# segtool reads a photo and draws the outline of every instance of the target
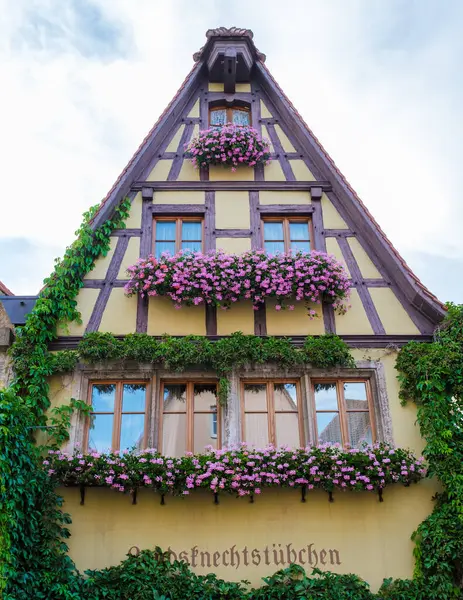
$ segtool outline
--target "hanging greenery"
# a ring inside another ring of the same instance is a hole
[[[158,339],[146,334],[130,334],[121,339],[110,333],[93,332],[85,334],[75,351],[64,351],[55,353],[51,356],[53,372],[68,371],[73,370],[79,359],[91,363],[110,360],[129,360],[141,363],[153,363],[161,365],[168,370],[181,372],[190,367],[200,367],[205,370],[212,370],[219,378],[219,402],[226,405],[229,389],[229,376],[233,369],[252,364],[257,365],[261,364],[276,363],[281,369],[311,364],[314,368],[342,367],[355,368],[355,362],[346,343],[336,335],[307,336],[301,348],[296,348],[291,342],[290,338],[261,337],[237,332],[214,342],[204,337],[191,335],[180,338],[168,336]]]

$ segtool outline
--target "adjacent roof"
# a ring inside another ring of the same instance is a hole
[[[31,312],[39,296],[11,296],[1,296],[0,301],[3,305],[10,321],[14,325],[21,325],[25,324],[27,314]]]
[[[8,296],[12,296],[14,295],[12,291],[7,288],[5,284],[2,283],[2,281],[0,281],[0,295],[3,296],[3,295]]]

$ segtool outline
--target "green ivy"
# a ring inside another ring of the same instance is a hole
[[[426,445],[423,453],[429,464],[429,473],[442,484],[443,491],[437,495],[437,501],[433,512],[418,528],[414,535],[416,564],[415,576],[425,580],[433,591],[429,598],[460,597],[463,586],[463,306],[448,304],[448,313],[432,344],[411,342],[400,351],[397,362],[400,385],[400,396],[403,402],[414,401],[417,406],[417,420]]]
[[[238,332],[214,342],[200,336],[188,336],[181,338],[166,336],[160,340],[146,334],[130,334],[121,339],[109,333],[92,332],[85,334],[76,351],[64,351],[53,354],[53,372],[72,371],[79,359],[92,363],[109,360],[129,360],[141,363],[156,363],[171,371],[181,371],[194,366],[214,371],[219,378],[219,402],[225,405],[229,389],[229,375],[235,369],[251,364],[262,364],[275,363],[284,368],[310,364],[314,368],[342,367],[355,368],[355,362],[346,343],[335,335],[325,335],[318,337],[307,337],[301,348],[296,348],[289,338],[261,337],[243,334]]]

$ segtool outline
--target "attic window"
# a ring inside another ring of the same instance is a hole
[[[215,127],[219,127],[229,123],[239,126],[247,126],[251,125],[251,118],[249,109],[245,107],[234,107],[228,108],[221,106],[210,108],[210,126]]]

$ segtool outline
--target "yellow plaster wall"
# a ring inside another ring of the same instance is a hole
[[[341,217],[331,202],[325,194],[322,195],[321,203],[323,218],[324,229],[347,229],[349,228],[345,221]]]
[[[422,453],[424,446],[424,441],[420,434],[419,428],[416,422],[416,405],[408,402],[405,406],[401,406],[399,398],[399,388],[395,366],[397,356],[397,352],[383,349],[352,349],[352,354],[355,360],[371,360],[381,362],[384,368],[384,374],[386,383],[389,405],[389,409],[392,423],[393,437],[394,444],[398,447],[405,447],[409,448],[418,455]]]
[[[125,222],[126,228],[141,228],[142,202],[142,197],[141,192],[138,192],[132,202],[130,212],[128,217]]]
[[[192,118],[201,116],[200,115],[200,102],[198,97],[189,114],[188,113],[188,117],[192,117]]]
[[[226,238],[222,237],[216,239],[216,248],[224,251],[230,254],[239,254],[251,250],[251,238]]]
[[[236,92],[247,93],[251,92],[251,84],[249,83],[237,83],[236,86]]]
[[[224,90],[224,85],[223,83],[219,83],[209,82],[208,86],[208,90],[212,92],[223,92]]]
[[[182,166],[176,181],[200,181],[200,173],[199,169],[194,167],[189,159],[183,159]]]
[[[276,124],[275,127],[275,131],[285,152],[296,152],[295,148],[292,144],[287,136],[282,129],[280,125]]]
[[[157,162],[155,166],[148,176],[146,181],[166,181],[172,165],[173,159],[162,159]]]
[[[124,335],[136,332],[137,296],[129,297],[125,295],[123,288],[114,288],[111,293],[104,311],[100,325],[99,331],[112,333],[116,335]]]
[[[204,491],[195,491],[186,498],[166,497],[166,504],[161,507],[159,496],[147,490],[138,490],[137,505],[132,506],[129,496],[106,489],[87,488],[85,506],[80,506],[79,489],[62,488],[58,491],[65,499],[64,510],[72,515],[70,554],[80,570],[101,568],[119,563],[132,546],[152,549],[157,546],[177,552],[188,551],[190,558],[192,547],[198,552],[221,553],[233,547],[240,552],[240,567],[230,565],[229,554],[224,556],[227,566],[209,567],[199,559],[194,571],[204,574],[214,571],[219,577],[231,580],[247,579],[254,585],[262,585],[262,578],[287,565],[287,549],[307,549],[301,556],[305,563],[309,546],[313,563],[304,565],[309,573],[315,565],[315,555],[321,569],[342,573],[355,573],[366,579],[374,590],[378,589],[384,577],[407,578],[412,576],[413,562],[411,534],[432,509],[431,497],[434,491],[431,482],[422,482],[409,488],[398,486],[386,489],[384,503],[379,503],[376,495],[368,493],[334,493],[335,503],[328,503],[326,492],[308,492],[306,503],[301,503],[297,492],[290,490],[265,490],[256,503],[250,504],[248,499],[221,495],[219,505],[212,504],[210,494]],[[250,559],[245,566],[242,552],[244,548],[258,551],[254,565]],[[284,550],[285,564],[275,565],[273,548]],[[265,565],[264,552],[267,546],[270,565]]]
[[[169,143],[169,144],[166,149],[166,152],[176,152],[178,148],[179,143],[184,130],[185,126],[184,124],[181,124],[174,135]],[[182,151],[183,153],[183,148]]]
[[[380,273],[377,269],[365,250],[357,239],[350,236],[347,240],[350,247],[358,265],[361,273],[363,277],[368,278],[377,278],[381,279],[382,277]]]
[[[263,118],[273,118],[273,116],[270,112],[265,104],[262,100],[260,100],[261,116]]]
[[[390,288],[368,288],[385,330],[386,334],[419,334],[419,331],[394,293]]]
[[[232,172],[230,167],[225,167],[218,165],[214,165],[209,167],[209,180],[214,181],[254,181],[254,169],[246,166],[241,166],[237,168],[235,172]]]
[[[182,191],[170,191],[154,192],[153,204],[204,204],[205,200],[205,193],[202,191]]]
[[[140,237],[131,237],[129,240],[128,246],[121,264],[121,266],[117,276],[118,279],[130,279],[126,272],[127,268],[135,263],[138,259],[140,255]]]
[[[352,289],[351,292],[350,302],[351,308],[343,315],[335,314],[336,332],[341,335],[364,334],[373,335],[373,331],[367,316],[360,298],[356,289]]]
[[[303,160],[295,159],[297,160],[290,160],[289,162],[297,181],[313,181],[316,179]]]
[[[311,204],[311,198],[309,193],[304,191],[259,191],[259,198],[260,204],[266,205],[281,204]]]
[[[272,143],[266,126],[264,125],[261,126],[262,130],[262,138],[266,138],[264,139],[268,140],[271,153],[272,152],[274,152],[274,148]]]
[[[341,249],[338,242],[336,238],[332,237],[328,237],[325,239],[326,245],[327,253],[334,255],[337,261],[341,263],[346,271],[350,277],[350,273],[345,262]]]
[[[118,241],[118,237],[110,237],[110,248],[106,256],[101,256],[96,260],[94,268],[90,272],[85,275],[84,279],[104,279],[111,261]]]
[[[278,160],[272,160],[269,164],[264,167],[264,179],[267,181],[287,181],[283,171],[281,166]]]
[[[58,335],[62,336],[71,335],[83,335],[85,331],[88,322],[91,316],[92,312],[100,291],[99,289],[82,288],[79,292],[76,300],[77,304],[76,308],[80,312],[82,321],[80,325],[75,322],[64,324],[63,328],[60,324],[58,327]]]
[[[148,326],[147,331],[148,335],[162,335],[166,333],[172,335],[186,335],[191,334],[202,335],[206,335],[205,320],[205,311],[204,306],[183,307],[177,310],[170,299],[166,297],[149,298],[148,321]]]
[[[317,315],[314,319],[310,320],[307,313],[307,308],[304,302],[293,302],[294,310],[287,309],[278,311],[275,308],[276,300],[266,300],[267,307],[266,311],[267,329],[268,335],[319,335],[325,333],[324,324],[321,306],[313,304],[309,307],[316,311]],[[284,303],[289,306],[290,301]]]
[[[190,140],[196,138],[199,134],[199,125],[197,124],[195,124],[193,128],[192,134],[190,138]]]
[[[220,191],[215,193],[216,213],[216,228],[221,229],[248,229],[250,226],[250,213],[249,196],[248,192],[230,192]]]
[[[217,309],[217,335],[229,335],[235,332],[240,331],[245,334],[254,334],[254,310],[253,310],[251,301],[239,301],[231,306],[229,310]]]

